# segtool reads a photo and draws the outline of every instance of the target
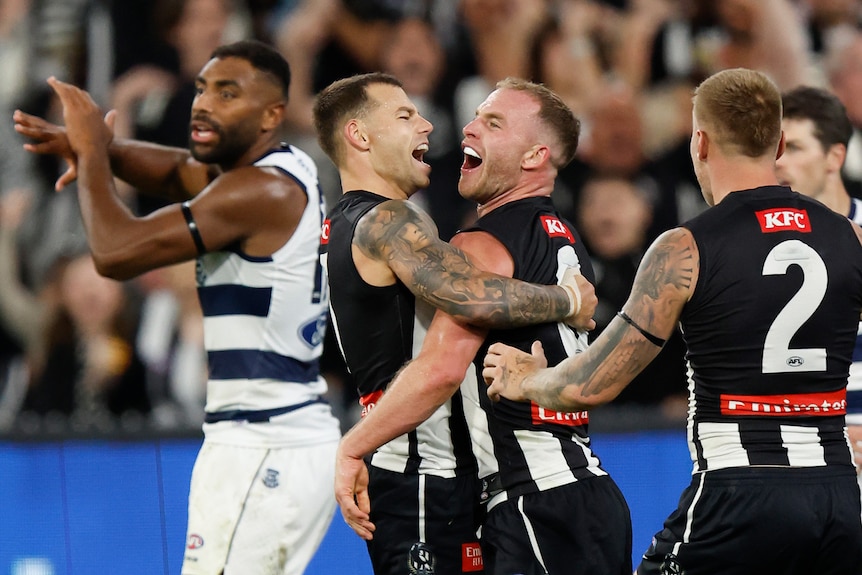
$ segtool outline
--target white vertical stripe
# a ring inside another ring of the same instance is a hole
[[[475,367],[471,365],[466,374],[461,386],[461,391],[465,415],[470,435],[473,452],[478,464],[478,472],[480,478],[486,477],[495,473],[499,472],[499,465],[494,453],[493,443],[490,436],[489,423],[489,415],[481,408],[479,394],[484,392],[484,384],[480,387]]]
[[[791,466],[804,467],[826,466],[824,451],[820,441],[819,433],[817,427],[810,427],[787,425],[780,426],[783,447],[787,448],[788,461]]]
[[[536,538],[533,526],[531,522],[525,513],[523,507],[523,497],[519,497],[517,505],[520,514],[524,522],[525,528],[527,532],[531,547],[533,549],[534,555],[540,564],[544,572],[547,573],[547,569]]]
[[[419,540],[421,542],[427,542],[426,535],[426,509],[425,507],[426,477],[423,473],[418,476],[419,480],[418,487],[418,518]]]
[[[683,535],[682,541],[679,541],[674,544],[673,551],[674,555],[678,555],[681,544],[690,542],[690,535],[692,530],[694,510],[702,494],[705,481],[706,473],[701,473],[699,477],[699,482],[698,487],[690,506],[686,511],[686,526]]]
[[[560,446],[560,442],[551,433],[544,431],[520,430],[514,430],[514,434],[519,446],[525,457],[528,469],[539,490],[542,491],[571,483],[575,480],[574,476]]]
[[[746,466],[750,465],[748,454],[742,446],[738,423],[729,422],[725,423],[709,422],[702,422],[697,424],[697,435],[702,447],[703,456],[706,460],[707,469],[712,470],[721,468]]]

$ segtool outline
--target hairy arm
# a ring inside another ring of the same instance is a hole
[[[569,358],[550,369],[543,369],[536,355],[527,354],[499,344],[493,346],[485,360],[484,376],[491,386],[488,391],[492,398],[500,396],[515,400],[531,400],[546,408],[561,411],[585,410],[611,401],[657,356],[661,348],[646,337],[637,328],[617,316],[585,352]],[[684,305],[690,298],[697,280],[699,259],[694,239],[686,229],[676,228],[665,233],[657,239],[647,252],[638,270],[630,296],[623,309],[635,324],[654,337],[666,340],[672,333],[680,318]]]
[[[435,226],[428,217],[406,201],[389,201],[381,204],[366,215],[357,226],[353,241],[355,247],[370,259],[385,263],[415,296],[460,320],[485,327],[511,327],[566,319],[572,310],[570,297],[565,288],[530,284],[482,271],[473,266],[463,251],[439,239]]]

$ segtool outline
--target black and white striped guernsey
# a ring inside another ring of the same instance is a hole
[[[862,305],[862,248],[847,219],[820,204],[785,187],[771,186],[731,193],[716,206],[685,224],[696,241],[700,263],[694,294],[683,310],[681,325],[688,350],[690,405],[688,439],[695,472],[746,466],[789,466],[798,467],[851,466],[851,454],[845,434],[846,386]]]
[[[418,354],[434,310],[415,298],[408,288],[399,281],[389,286],[371,286],[361,278],[353,260],[351,245],[357,222],[372,209],[389,199],[367,191],[352,191],[344,194],[330,213],[324,226],[321,254],[329,273],[331,315],[336,337],[348,368],[356,381],[364,410],[371,409],[403,364]],[[384,445],[372,457],[372,465],[394,472],[429,474],[445,478],[476,471],[461,404],[460,393],[456,394],[415,430]]]
[[[494,477],[491,487],[492,495],[490,508],[507,499],[572,483],[581,479],[606,474],[592,450],[588,433],[588,412],[560,413],[544,409],[533,403],[514,402],[504,399],[497,403],[489,401],[481,375],[483,358],[490,343],[501,342],[528,351],[535,339],[542,342],[549,365],[555,365],[567,357],[584,350],[587,345],[586,333],[578,334],[563,323],[547,323],[515,329],[490,331],[461,387],[482,478]],[[480,218],[474,227],[464,231],[480,230],[491,234],[506,247],[514,261],[514,277],[529,282],[550,285],[558,283],[567,266],[578,267],[587,279],[594,283],[595,278],[588,254],[574,227],[559,216],[549,197],[517,200],[497,208]]]

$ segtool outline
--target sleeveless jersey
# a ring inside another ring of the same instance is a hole
[[[572,483],[581,479],[606,474],[590,447],[587,412],[561,413],[542,408],[534,403],[512,402],[504,398],[495,404],[488,399],[486,386],[481,375],[483,359],[490,343],[500,342],[528,351],[535,339],[542,342],[549,365],[554,365],[587,348],[587,332],[579,334],[563,323],[547,323],[513,329],[491,330],[476,357],[462,388],[480,471],[490,497],[489,509],[507,499]],[[558,283],[567,266],[576,267],[594,284],[595,278],[588,254],[573,226],[559,216],[550,199],[545,197],[520,200],[503,205],[480,218],[474,226],[464,232],[480,230],[491,234],[506,247],[514,262],[514,277],[528,282],[549,285]]]
[[[852,359],[853,363],[851,364],[847,390],[847,424],[862,425],[862,322],[860,322],[857,331],[857,337]],[[851,206],[848,218],[858,225],[862,225],[862,200],[855,198],[851,198]]]
[[[242,439],[267,445],[305,445],[332,438],[339,426],[321,396],[326,392],[326,383],[319,374],[318,365],[326,322],[328,297],[324,272],[318,261],[318,247],[324,210],[323,199],[318,186],[317,169],[310,157],[297,148],[290,146],[272,151],[256,162],[255,166],[277,168],[297,182],[307,195],[307,205],[291,238],[269,257],[251,257],[235,246],[202,255],[197,261],[198,293],[204,318],[204,334],[210,372],[207,393],[205,433],[210,438],[230,429],[230,439]],[[246,423],[278,422],[278,426],[246,425]],[[295,428],[299,433],[284,433],[287,428]]]
[[[328,271],[331,296],[331,315],[336,337],[348,369],[356,381],[364,412],[372,408],[401,367],[419,352],[434,310],[415,298],[408,288],[399,281],[389,286],[371,286],[362,279],[353,261],[351,245],[357,223],[367,212],[389,199],[366,191],[346,192],[330,214],[324,226],[321,256]],[[456,394],[415,430],[384,445],[372,457],[371,461],[374,466],[398,473],[425,473],[446,478],[476,470],[459,394]]]
[[[813,200],[778,185],[731,193],[712,209],[682,225],[692,232],[700,256],[699,275],[692,298],[684,308],[680,323],[688,351],[690,401],[688,439],[695,472],[725,468],[770,465],[804,467],[853,465],[845,431],[846,385],[862,304],[862,248],[847,219]]]

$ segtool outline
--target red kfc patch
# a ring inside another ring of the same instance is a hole
[[[330,219],[325,219],[322,225],[321,232],[321,245],[327,245],[329,240],[330,228],[331,228],[330,223]]]
[[[570,243],[575,243],[574,236],[564,223],[556,217],[544,215],[546,216],[540,216],[543,227],[547,234],[551,237],[564,237],[568,239]]]
[[[808,215],[806,210],[799,210],[791,208],[773,208],[756,212],[757,217],[763,233],[770,233],[786,231],[795,231],[805,233],[810,233],[811,229]]]

